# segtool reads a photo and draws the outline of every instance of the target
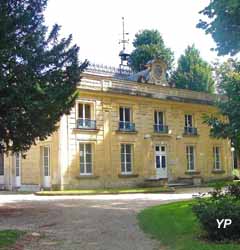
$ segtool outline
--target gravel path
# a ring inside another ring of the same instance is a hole
[[[149,206],[160,204],[180,199],[188,199],[192,197],[192,192],[189,191],[184,194],[142,194],[120,195],[110,195],[61,197],[39,197],[32,195],[0,195],[0,230],[8,228],[25,230],[38,233],[34,236],[37,240],[32,240],[21,249],[28,250],[127,250],[157,250],[162,249],[160,243],[150,238],[142,232],[138,226],[136,216],[139,211]]]

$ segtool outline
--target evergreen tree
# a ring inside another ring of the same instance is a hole
[[[162,59],[167,63],[168,67],[168,69],[171,69],[173,64],[174,58],[173,53],[170,49],[166,47],[162,38],[160,34],[157,30],[147,30],[147,29],[137,33],[135,36],[135,39],[133,43],[134,49],[130,56],[130,65],[133,71],[137,72],[143,70],[147,62],[157,57]]]
[[[77,95],[76,90],[76,86],[80,79],[80,74],[87,65],[87,62],[79,66],[78,57],[79,48],[75,45],[71,45],[72,36],[58,40],[58,35],[60,28],[58,25],[54,25],[49,34],[44,22],[43,12],[47,5],[47,0],[1,0],[0,3],[0,151],[5,152],[16,152],[28,150],[32,144],[34,144],[37,138],[43,140],[57,129],[56,125],[62,115],[68,113],[75,101]]]
[[[194,45],[188,46],[183,55],[181,55],[178,61],[178,66],[175,72],[173,73],[171,81],[174,83],[177,88],[191,89],[191,90],[208,92],[213,94],[214,88],[214,81],[212,75],[212,70],[209,64],[200,57],[200,52],[196,49]]]

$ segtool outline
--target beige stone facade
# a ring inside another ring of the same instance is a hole
[[[231,178],[232,167],[231,146],[228,140],[218,140],[209,137],[209,127],[202,122],[203,113],[213,113],[217,111],[212,104],[216,96],[203,93],[179,89],[159,84],[132,81],[114,76],[108,72],[89,70],[84,74],[79,87],[79,96],[69,115],[65,115],[61,119],[58,131],[44,142],[39,142],[28,151],[25,159],[21,157],[20,162],[16,160],[16,156],[4,156],[4,174],[0,180],[0,185],[4,185],[8,188],[35,189],[45,188],[60,189],[83,188],[97,188],[125,186],[161,185],[163,182],[190,181],[195,183],[212,179]],[[15,175],[18,164],[20,169],[20,177]]]

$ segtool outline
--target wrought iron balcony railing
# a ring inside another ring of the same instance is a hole
[[[159,133],[169,134],[168,133],[168,126],[161,124],[154,124],[154,132]]]
[[[82,129],[96,129],[96,120],[84,119],[81,118],[77,120],[77,128]]]
[[[195,135],[193,136],[197,135],[197,128],[191,127],[184,127],[184,134],[187,135]]]
[[[126,122],[120,121],[119,124],[119,130],[121,131],[125,131],[134,132],[135,130],[135,123],[130,122]]]

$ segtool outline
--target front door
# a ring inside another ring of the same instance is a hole
[[[50,150],[49,146],[44,146],[43,149],[43,187],[45,188],[49,188],[51,187],[51,183],[50,168]]]
[[[4,182],[4,154],[0,153],[0,185],[6,184]]]
[[[157,177],[162,178],[167,178],[167,153],[166,146],[164,145],[156,145],[155,148],[155,161],[156,173]]]
[[[16,153],[15,156],[15,187],[20,187],[21,185],[21,157],[19,153]]]

